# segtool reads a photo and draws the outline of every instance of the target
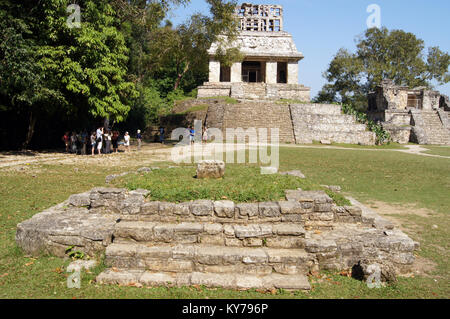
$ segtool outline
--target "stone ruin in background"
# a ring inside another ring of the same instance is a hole
[[[450,145],[450,119],[449,121],[450,107],[448,97],[440,94],[440,92],[428,89],[424,87],[410,88],[403,86],[397,86],[390,80],[385,80],[377,87],[375,91],[369,94],[369,101],[368,114],[370,119],[381,122],[384,128],[391,133],[394,141],[400,143],[405,144],[411,141],[420,144],[445,144]]]
[[[198,97],[230,96],[239,99],[255,98],[262,99],[293,99],[305,101],[310,101],[310,89],[298,83],[298,62],[305,56],[297,50],[291,34],[283,30],[283,7],[278,5],[264,5],[242,4],[236,8],[235,13],[239,20],[240,31],[235,42],[227,44],[227,48],[239,48],[244,57],[243,61],[234,63],[230,66],[223,65],[215,58],[220,43],[214,43],[209,50],[209,81],[198,88]]]

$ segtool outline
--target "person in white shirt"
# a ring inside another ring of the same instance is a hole
[[[130,148],[130,137],[128,132],[125,132],[124,139],[124,144],[126,152],[129,152]]]
[[[96,132],[96,136],[97,148],[98,154],[101,154],[103,138],[103,128],[98,128]]]

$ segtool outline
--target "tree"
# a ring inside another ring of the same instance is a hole
[[[155,32],[152,39],[154,54],[152,60],[161,65],[172,66],[175,72],[174,79],[173,90],[177,90],[188,73],[194,70],[200,70],[205,76],[208,71],[208,50],[211,46],[213,42],[220,41],[224,36],[231,40],[237,35],[237,20],[234,14],[236,3],[235,1],[214,0],[206,0],[210,6],[210,17],[199,13],[192,15],[189,20],[179,26],[175,29],[169,24]],[[225,54],[229,58],[236,51],[228,50]],[[200,75],[200,79],[205,77]]]
[[[128,52],[123,35],[116,27],[121,24],[108,0],[92,0],[78,1],[83,10],[81,28],[70,28],[66,21],[68,16],[66,9],[70,0],[46,0],[37,5],[34,0],[23,1],[19,4],[5,0],[1,2],[2,26],[8,31],[3,34],[0,45],[0,80],[2,84],[1,94],[8,108],[20,111],[27,111],[30,115],[28,131],[22,147],[27,148],[33,135],[37,115],[42,116],[58,108],[73,113],[83,109],[94,117],[110,118],[116,121],[124,120],[130,108],[130,100],[136,96],[134,84],[126,80],[127,70]]]
[[[450,82],[450,75],[448,71],[450,63],[450,54],[441,51],[438,47],[429,48],[425,59],[424,48],[424,41],[417,38],[414,34],[399,30],[393,30],[372,28],[367,30],[362,38],[358,40],[356,53],[352,53],[345,49],[340,49],[333,59],[324,75],[328,82],[319,93],[315,100],[319,102],[336,102],[351,103],[361,110],[367,106],[367,94],[371,91],[384,79],[392,79],[395,84],[412,87],[423,86],[433,88],[432,81],[436,81],[439,85]]]

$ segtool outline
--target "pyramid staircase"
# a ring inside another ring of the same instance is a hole
[[[424,123],[424,129],[428,140],[428,144],[445,145],[450,145],[450,131],[446,128],[445,128],[437,111],[422,111],[422,116]]]

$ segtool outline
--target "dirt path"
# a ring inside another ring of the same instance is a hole
[[[0,153],[0,168],[7,167],[24,165],[49,163],[98,165],[121,166],[126,161],[128,165],[136,163],[136,166],[171,160],[172,147],[159,144],[144,144],[140,152],[133,146],[130,153],[120,152],[116,154],[88,156],[90,155],[83,156],[71,154],[52,152],[36,152],[28,151],[24,153],[14,153],[8,152]],[[405,149],[382,149],[360,148],[351,148],[336,146],[295,145],[289,144],[281,144],[280,147],[323,149],[332,149],[352,151],[356,150],[363,151],[383,151],[398,152],[421,156],[450,159],[450,157],[424,153],[427,149],[419,145],[404,145]],[[246,144],[225,145],[224,153],[234,150],[241,150],[245,148]],[[251,145],[252,149],[256,148],[256,145]],[[184,150],[190,146],[183,146]]]

